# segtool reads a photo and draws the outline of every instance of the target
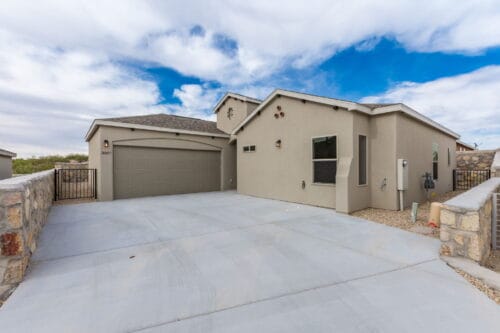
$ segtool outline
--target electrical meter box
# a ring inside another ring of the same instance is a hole
[[[397,162],[397,190],[407,190],[408,188],[408,171],[409,167],[408,165],[408,161],[404,159],[398,159]]]

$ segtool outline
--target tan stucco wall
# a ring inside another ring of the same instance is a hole
[[[337,185],[325,185],[313,184],[312,141],[313,137],[336,135],[338,147],[338,163],[345,163],[348,169],[344,181],[349,177],[349,167],[352,163],[353,113],[343,110],[335,111],[330,107],[309,102],[304,104],[299,100],[284,97],[280,97],[271,102],[250,124],[237,134],[238,192],[243,194],[326,207],[335,208],[337,199],[336,188],[340,186],[341,171],[337,175]],[[274,114],[279,104],[285,114],[284,118],[275,119]],[[256,145],[256,152],[242,153],[242,147],[248,145]],[[277,148],[275,144],[278,139],[282,139],[282,148]],[[304,179],[306,186],[303,190],[301,184]]]
[[[352,139],[353,145],[351,146],[353,159],[352,165],[352,169],[349,175],[350,182],[348,189],[349,202],[348,209],[349,212],[359,210],[370,206],[371,196],[370,190],[371,180],[370,170],[371,170],[371,136],[370,120],[368,116],[360,113],[353,113],[353,126]],[[359,185],[359,135],[363,135],[367,137],[367,183],[366,185]]]
[[[251,102],[247,102],[230,97],[228,97],[223,105],[219,109],[217,113],[217,128],[221,130],[226,133],[231,133],[252,111],[259,105]],[[229,108],[233,108],[233,115],[230,119],[226,116]]]
[[[369,180],[371,200],[370,207],[397,210],[396,171],[396,114],[393,113],[370,118],[370,137],[369,139],[371,164],[369,170]],[[386,185],[383,187],[384,181]]]
[[[447,192],[453,190],[452,173],[456,163],[456,153],[455,151],[456,139],[432,128],[404,115],[397,113],[397,121],[396,158],[403,158],[409,160],[409,188],[405,196],[405,207],[410,206],[412,202],[422,202],[427,200],[426,192],[423,188],[422,183],[422,175],[426,172],[432,172],[432,147],[433,143],[437,143],[439,147],[438,180],[435,181],[435,189],[429,191],[430,197],[432,199],[432,192],[438,194]],[[448,166],[448,147],[450,151],[450,163]]]
[[[177,136],[173,133],[150,131],[137,129],[133,131],[129,129],[104,126],[101,125],[89,142],[89,167],[98,169],[98,196],[99,200],[113,200],[113,145],[120,145],[169,148],[185,149],[206,150],[221,150],[221,190],[236,189],[236,166],[235,145],[230,145],[228,139],[224,138],[184,134]],[[107,150],[103,148],[103,140],[109,140],[111,147]]]
[[[12,158],[10,157],[4,156],[0,156],[0,180],[12,177]]]
[[[399,206],[397,186],[397,158],[403,158],[409,160],[409,188],[405,194],[405,206],[408,207],[414,201],[421,202],[426,200],[426,194],[422,187],[422,176],[424,172],[432,170],[432,142],[439,144],[439,179],[436,183],[435,193],[443,193],[452,190],[452,171],[455,166],[454,138],[400,113],[394,113],[371,117],[357,112],[344,110],[334,111],[331,107],[284,97],[280,97],[273,101],[241,131],[237,135],[238,193],[333,208],[341,212],[350,212],[369,207],[397,210]],[[338,145],[338,157],[336,185],[320,185],[312,184],[312,137],[337,135]],[[359,135],[367,135],[367,185],[359,185],[359,148],[358,143]],[[285,113],[285,118],[274,119],[278,104]],[[256,145],[256,152],[243,153],[242,146]],[[282,140],[282,149],[275,148],[275,142],[278,138]],[[448,148],[450,148],[450,166],[447,162]],[[306,182],[306,189],[301,188],[302,179]]]

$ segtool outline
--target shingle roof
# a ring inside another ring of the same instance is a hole
[[[373,109],[386,106],[396,105],[398,103],[360,103],[360,104],[370,108],[371,109]]]
[[[3,149],[0,149],[0,156],[15,157],[17,156],[17,154]]]
[[[187,117],[165,114],[153,114],[151,115],[145,115],[125,117],[98,119],[100,120],[116,122],[150,126],[173,129],[184,130],[217,134],[226,134],[216,127],[216,122],[204,120],[196,118]]]

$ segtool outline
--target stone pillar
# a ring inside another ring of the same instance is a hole
[[[442,242],[441,250],[441,254],[447,256],[459,256],[467,258],[483,264],[488,257],[491,251],[492,213],[492,193],[496,192],[500,185],[500,178],[493,178],[444,203],[441,210],[440,217],[441,224],[440,231],[440,238]]]

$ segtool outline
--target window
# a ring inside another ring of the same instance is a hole
[[[450,148],[448,148],[447,153],[447,158],[448,166],[452,165],[451,164],[451,155]]]
[[[233,114],[234,114],[233,109],[234,108],[230,107],[227,112],[227,118],[230,119],[232,118]]]
[[[336,136],[329,136],[327,137],[313,138],[313,182],[317,183],[336,184],[337,153],[337,143]]]
[[[367,147],[366,136],[362,135],[359,135],[358,140],[359,151],[358,158],[359,163],[358,174],[358,184],[361,185],[366,185],[367,183]]]
[[[249,146],[243,146],[243,152],[254,152],[256,151],[256,147],[255,145],[251,145]]]
[[[436,180],[438,179],[438,164],[439,156],[438,151],[439,147],[438,144],[434,143],[433,142],[432,149],[432,156],[433,166],[432,171],[433,175],[433,179]]]

